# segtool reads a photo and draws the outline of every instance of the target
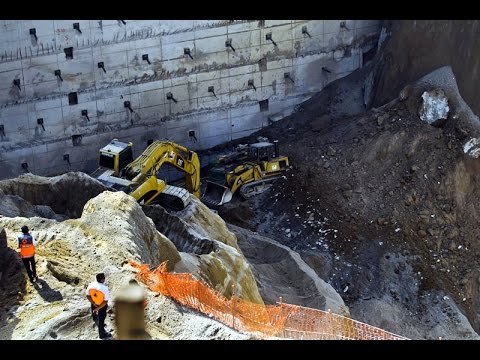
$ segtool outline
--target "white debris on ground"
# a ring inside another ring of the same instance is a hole
[[[449,112],[448,99],[445,95],[444,91],[440,89],[435,89],[431,91],[425,91],[422,95],[423,102],[419,110],[419,115],[421,120],[425,121],[430,124],[431,124],[438,120],[443,119],[447,119]]]
[[[470,157],[477,158],[480,156],[480,147],[477,146],[480,144],[480,139],[478,138],[472,138],[465,143],[463,149],[465,154],[469,155]]]

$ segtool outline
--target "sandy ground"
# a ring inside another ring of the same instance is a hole
[[[65,220],[63,215],[60,220],[50,207],[37,209],[19,196],[14,202],[2,202],[1,213],[17,216],[0,216],[0,339],[98,339],[98,333],[90,314],[90,306],[85,296],[85,289],[98,272],[105,272],[113,301],[106,320],[107,328],[115,332],[115,296],[136,274],[125,260],[130,259],[155,266],[166,260],[173,265],[184,261],[171,241],[156,230],[154,222],[146,216],[132,197],[120,192],[105,192],[85,203],[81,218]],[[152,339],[247,339],[253,336],[242,334],[208,317],[186,308],[158,294],[146,291],[148,303],[145,319],[147,331]],[[17,250],[15,236],[23,224],[28,225],[38,242],[35,257],[39,281],[33,284],[29,282]],[[240,284],[248,283],[248,278],[255,283],[247,262],[242,267],[238,251],[229,246],[229,255],[242,271],[242,276],[235,280],[235,270],[228,271],[230,278]],[[226,270],[219,255],[211,254],[210,258],[215,258],[217,266],[211,268],[219,273]],[[41,194],[31,189],[29,194],[41,203]],[[74,180],[78,183],[77,175],[69,174],[66,181]],[[51,219],[40,217],[41,213],[53,214]],[[88,194],[89,185],[87,180],[83,185]],[[0,200],[14,196],[0,194]],[[224,222],[217,215],[218,227]],[[203,234],[209,242],[208,228]],[[33,180],[47,182],[46,178]],[[250,287],[251,293],[259,290]],[[200,268],[192,268],[196,273]],[[239,285],[239,295],[243,294]]]
[[[90,307],[84,293],[86,287],[94,278],[96,273],[103,272],[107,275],[107,284],[114,300],[118,291],[136,275],[125,259],[132,259],[155,266],[167,259],[171,271],[192,273],[228,297],[231,285],[235,283],[236,295],[258,303],[272,303],[281,295],[287,301],[345,314],[347,310],[340,296],[313,271],[299,256],[283,245],[240,228],[228,228],[221,218],[195,199],[185,211],[169,213],[159,206],[139,206],[134,199],[120,192],[103,192],[89,200],[77,197],[78,201],[83,201],[81,217],[71,219],[64,214],[56,214],[50,206],[61,209],[69,199],[62,198],[63,189],[74,185],[80,193],[87,194],[97,191],[97,182],[80,173],[71,173],[50,179],[29,175],[16,179],[0,182],[0,326],[0,339],[98,339],[98,333],[90,314]],[[151,339],[254,339],[254,335],[241,333],[206,316],[184,307],[165,297],[146,290],[148,305],[146,309],[146,329]],[[15,235],[23,224],[27,224],[38,241],[36,256],[38,283],[32,284],[27,280],[24,268],[16,249]],[[113,303],[106,320],[107,328],[115,333],[115,308]],[[32,204],[17,194],[21,194],[37,205]],[[43,196],[46,187],[50,192]],[[249,254],[246,260],[241,253]]]

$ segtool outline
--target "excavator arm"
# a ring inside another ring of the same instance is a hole
[[[200,164],[198,155],[182,146],[170,141],[155,141],[138,157],[133,160],[132,143],[124,143],[115,139],[100,150],[99,166],[92,176],[113,189],[123,191],[129,194],[142,204],[149,204],[156,201],[175,210],[181,210],[187,206],[191,199],[191,193],[200,199]],[[164,180],[157,178],[157,174],[164,164],[169,164],[185,173],[185,184],[186,189],[166,184]]]
[[[173,166],[186,174],[185,179],[185,183],[187,190],[198,198],[200,198],[200,162],[197,154],[178,144],[168,141],[155,141],[138,157],[125,167],[124,172],[126,178],[139,185],[131,194],[135,197],[142,196],[143,188],[152,188],[155,182],[163,182],[163,188],[160,191],[166,186],[163,181],[156,178],[156,175],[162,166],[167,163]],[[161,187],[162,185],[158,183],[157,187]]]

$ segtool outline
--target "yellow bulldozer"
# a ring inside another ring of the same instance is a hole
[[[272,143],[263,141],[258,143],[250,144],[248,148],[246,161],[236,166],[230,171],[226,171],[224,184],[220,184],[212,181],[206,181],[206,187],[201,200],[208,206],[214,209],[232,200],[233,195],[239,190],[240,197],[247,199],[263,192],[271,186],[273,182],[279,178],[289,165],[289,161],[288,157],[279,155],[278,140]]]
[[[200,162],[197,154],[176,143],[169,141],[155,141],[147,147],[143,153],[133,160],[133,144],[121,142],[115,139],[99,150],[99,166],[92,176],[108,187],[125,192],[133,197],[141,204],[159,203],[174,210],[183,210],[191,200],[190,193],[200,199]],[[166,163],[185,173],[185,188],[169,185],[163,180],[156,177],[161,168]]]

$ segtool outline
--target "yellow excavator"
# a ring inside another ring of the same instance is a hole
[[[238,190],[242,198],[247,199],[263,192],[271,186],[273,182],[279,178],[289,165],[289,161],[288,157],[279,155],[278,140],[272,143],[263,141],[249,145],[248,150],[247,161],[237,166],[232,170],[225,173],[225,181],[223,185],[207,180],[205,189],[202,200],[206,205],[212,208],[216,208],[221,205],[228,202],[232,199],[234,193]]]
[[[133,144],[121,142],[115,139],[99,151],[99,166],[92,176],[107,186],[125,192],[133,197],[141,204],[159,203],[174,210],[183,210],[191,200],[190,193],[200,199],[200,162],[197,154],[176,143],[169,141],[155,141],[147,147],[143,153],[133,160]],[[157,173],[164,164],[168,164],[185,173],[185,189],[177,186],[167,185],[164,180],[157,178]]]

